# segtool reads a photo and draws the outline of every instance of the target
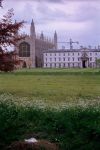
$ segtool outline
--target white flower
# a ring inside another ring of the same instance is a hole
[[[29,139],[25,139],[25,142],[30,143],[34,143],[38,142],[35,138],[31,138]]]

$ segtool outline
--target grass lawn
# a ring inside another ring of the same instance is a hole
[[[9,146],[12,142],[26,139],[30,137],[35,137],[38,139],[45,139],[52,142],[57,143],[59,146],[60,150],[100,150],[100,73],[99,69],[32,69],[28,70],[24,69],[25,70],[18,70],[12,73],[0,73],[0,149],[5,150],[7,146]],[[52,107],[59,108],[57,111]],[[48,109],[43,109],[46,107]]]
[[[33,98],[34,101],[34,99],[37,100],[37,99],[50,103],[48,102],[55,104],[53,103],[69,102],[74,101],[80,99],[80,98],[85,100],[89,99],[98,99],[99,102],[100,100],[99,101],[100,93],[100,78],[99,69],[32,69],[28,70],[23,69],[25,70],[19,70],[13,73],[1,73],[0,76],[0,93],[10,93],[16,96],[22,97],[27,97],[29,100]]]

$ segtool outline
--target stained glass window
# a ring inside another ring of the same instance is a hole
[[[19,46],[19,57],[30,57],[30,45],[26,42],[22,42]]]

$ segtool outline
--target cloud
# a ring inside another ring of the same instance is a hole
[[[26,28],[22,29],[28,33],[29,31],[30,23],[32,18],[33,18],[36,26],[36,32],[41,32],[41,30],[43,31],[51,37],[56,29],[59,34],[59,39],[62,39],[62,41],[65,39],[72,38],[80,41],[88,45],[88,43],[93,45],[99,43],[100,39],[100,21],[99,23],[100,17],[100,0],[8,0],[4,0],[4,10],[3,8],[1,12],[0,10],[0,16],[1,16],[6,13],[9,8],[13,7],[14,9],[15,14],[14,18],[18,20],[23,20],[27,21]]]

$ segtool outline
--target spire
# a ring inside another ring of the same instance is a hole
[[[44,36],[43,32],[41,32],[40,39],[44,40]]]
[[[30,30],[30,35],[31,37],[35,37],[35,27],[33,19],[32,20]]]
[[[57,48],[57,32],[55,30],[54,37],[54,46],[56,50]]]
[[[55,30],[54,36],[57,37],[57,32]]]

